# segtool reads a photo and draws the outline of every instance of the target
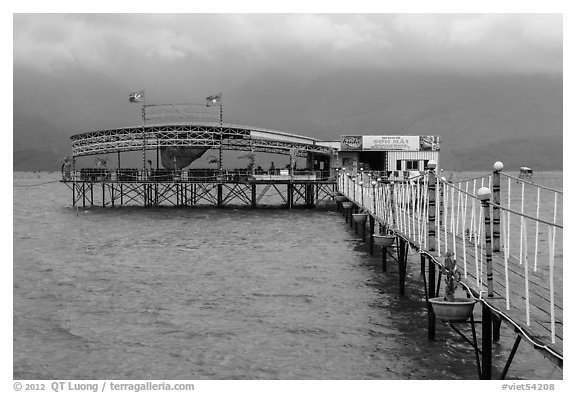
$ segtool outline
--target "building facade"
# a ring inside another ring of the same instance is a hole
[[[425,171],[428,161],[434,160],[439,166],[440,136],[425,135],[342,135],[340,143],[340,148],[338,160],[338,167],[344,169],[349,172],[356,173],[361,170],[382,172],[387,177],[400,177],[407,172],[414,171]]]

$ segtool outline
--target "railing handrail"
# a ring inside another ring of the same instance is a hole
[[[528,181],[527,181],[518,177],[502,172],[500,172],[501,174],[502,175],[508,178],[513,179],[520,182],[536,187],[548,190],[548,191],[555,192],[563,195],[563,191],[555,189],[532,182]]]

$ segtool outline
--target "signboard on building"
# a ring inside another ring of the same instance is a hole
[[[363,137],[361,136],[342,136],[341,139],[341,150],[344,151],[361,151],[363,146]]]
[[[439,136],[422,136],[374,135],[366,135],[362,136],[342,136],[341,141],[341,151],[435,151],[440,150],[440,140]]]
[[[440,150],[440,137],[438,136],[420,136],[420,150],[422,150],[435,151]]]
[[[363,150],[376,151],[394,151],[398,150],[407,151],[415,151],[419,150],[419,136],[404,136],[382,135],[367,135],[363,137]]]

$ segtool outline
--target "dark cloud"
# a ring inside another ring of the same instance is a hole
[[[130,74],[134,67],[165,65],[180,63],[205,72],[225,72],[232,67],[242,76],[269,67],[292,70],[295,64],[299,73],[317,73],[319,69],[338,67],[396,69],[408,68],[462,72],[523,73],[560,73],[562,69],[562,16],[558,14],[474,14],[468,15],[418,14],[330,14],[198,14],[24,15],[14,16],[14,60],[16,65],[32,66],[47,72],[70,64],[105,71],[115,75]]]
[[[14,147],[22,151],[49,149],[52,154],[69,154],[69,135],[90,130],[139,124],[140,107],[128,102],[128,93],[145,88],[148,103],[200,102],[208,95],[224,91],[225,121],[280,130],[333,140],[346,133],[412,133],[437,134],[443,138],[443,161],[448,162],[451,152],[504,138],[532,138],[539,136],[562,141],[562,16],[558,14],[154,14],[14,14]]]

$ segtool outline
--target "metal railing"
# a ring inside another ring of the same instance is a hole
[[[549,315],[549,320],[540,323],[550,324],[550,338],[552,343],[556,343],[556,325],[558,317],[562,320],[562,235],[563,227],[561,223],[562,191],[528,182],[501,172],[501,163],[496,163],[494,172],[475,178],[452,183],[430,171],[426,175],[403,181],[386,181],[371,174],[350,175],[343,172],[338,175],[338,191],[366,211],[372,214],[379,223],[408,239],[423,252],[440,257],[450,252],[463,269],[463,276],[475,280],[477,293],[487,292],[488,296],[493,296],[494,280],[498,280],[499,288],[503,288],[507,311],[513,301],[516,308],[524,309],[526,326],[533,326],[534,319]],[[504,266],[493,266],[493,255],[498,255]],[[548,311],[542,310],[542,298],[548,303]],[[508,180],[502,188],[500,183],[502,177]],[[534,191],[530,195],[525,192],[529,186]]]
[[[325,181],[331,178],[330,171],[294,170],[296,171],[278,169],[270,171],[241,169],[225,170],[221,172],[217,169],[205,168],[180,170],[164,169],[155,169],[141,170],[133,168],[126,168],[111,170],[104,168],[81,168],[83,169],[62,174],[62,181],[79,182],[230,182],[265,181]]]

